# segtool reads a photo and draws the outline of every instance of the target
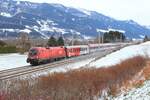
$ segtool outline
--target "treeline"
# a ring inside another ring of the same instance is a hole
[[[103,38],[104,38],[103,42],[105,43],[110,42],[123,42],[126,38],[124,34],[120,32],[116,31],[111,31],[104,33]]]
[[[51,36],[48,41],[47,44],[47,46],[64,46],[64,41],[63,37],[60,37],[57,39],[52,36]]]
[[[8,43],[3,42],[5,41],[0,40],[0,53],[16,53],[17,51],[17,50],[16,46],[11,46],[6,44]]]
[[[17,48],[14,46],[7,46],[5,47],[0,47],[0,53],[16,53],[17,52]]]

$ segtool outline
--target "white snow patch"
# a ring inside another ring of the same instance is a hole
[[[125,32],[124,30],[116,29],[110,28],[107,30],[101,29],[97,29],[96,28],[97,32],[102,32],[103,33],[111,31],[117,31],[122,33],[126,33]]]
[[[107,30],[101,29],[97,29],[96,28],[97,32],[103,32],[101,33],[110,32]]]
[[[26,25],[26,26],[24,27],[29,28],[31,27]]]
[[[55,32],[57,32],[63,34],[67,33],[65,29],[58,28],[56,27],[52,27],[52,31]]]
[[[17,5],[20,5],[20,1],[17,1]]]
[[[10,32],[19,32],[19,29],[0,29],[0,31],[7,32],[7,31]]]
[[[90,36],[83,35],[83,38],[87,40],[93,38]]]
[[[123,30],[110,28],[109,27],[108,31],[117,31],[123,33],[125,33],[125,31]]]
[[[24,32],[29,34],[31,31],[32,33],[32,31],[28,29],[23,29],[25,30],[20,30],[20,32]]]
[[[55,23],[51,20],[47,20],[45,21],[43,20],[39,21],[38,19],[37,23],[41,26],[39,29],[37,27],[33,27],[35,28],[42,31],[47,31],[54,32],[54,31],[58,32],[56,31],[64,33],[64,29],[53,27],[54,26],[58,25],[59,24]]]
[[[138,35],[142,38],[144,38],[146,36],[142,35]]]
[[[80,35],[81,33],[75,30],[71,29],[70,31],[73,35],[74,34]]]
[[[122,93],[118,96],[110,99],[110,100],[114,99],[112,100],[150,100],[150,81],[146,81],[143,86],[142,86],[139,88],[135,88],[130,91],[126,93]]]
[[[22,55],[15,53],[13,54],[1,54],[0,57],[0,70],[4,70],[18,67],[23,66],[29,65],[30,64],[26,63],[27,55]]]
[[[75,21],[75,18],[72,18],[72,21]]]
[[[12,17],[12,15],[8,13],[4,12],[1,12],[0,15],[3,16],[8,17]]]

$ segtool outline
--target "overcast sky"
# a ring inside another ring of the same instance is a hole
[[[116,19],[123,20],[127,20],[131,19],[139,23],[139,24],[146,25],[150,25],[150,0],[26,0],[27,1],[34,2],[38,2],[55,3],[60,3],[66,6],[68,6],[78,8],[84,8],[84,9],[96,11],[105,15],[112,17]]]

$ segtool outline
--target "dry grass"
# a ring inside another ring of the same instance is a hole
[[[6,100],[7,94],[5,92],[1,91],[0,94],[0,100]]]
[[[46,76],[39,77],[39,78],[33,81],[37,81],[34,85],[30,84],[33,82],[26,80],[22,81],[22,80],[11,84],[16,84],[17,88],[12,86],[9,90],[7,96],[7,100],[93,100],[93,98],[97,98],[101,96],[105,97],[104,96],[104,91],[105,91],[110,95],[115,95],[118,91],[118,90],[126,81],[130,80],[145,67],[146,63],[147,60],[143,57],[139,56],[136,56],[136,57],[126,60],[114,66],[111,66],[107,68],[100,68],[96,69],[94,68],[80,69],[72,71],[70,71],[66,73],[53,73]],[[1,99],[4,96],[0,96]]]
[[[148,80],[150,79],[150,61],[149,61],[146,66],[143,70],[143,75],[147,81]]]

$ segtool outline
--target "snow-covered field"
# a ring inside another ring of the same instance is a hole
[[[22,55],[15,53],[13,54],[1,54],[0,57],[0,70],[2,70],[14,68],[22,66],[28,65],[30,64],[26,63],[27,55]]]
[[[143,44],[129,46],[117,51],[117,52],[112,53],[108,55],[107,56],[100,59],[96,61],[91,63],[90,66],[102,67],[109,66],[117,64],[122,61],[129,58],[139,55],[148,56],[150,56],[150,42],[144,42],[146,43],[141,43]]]

